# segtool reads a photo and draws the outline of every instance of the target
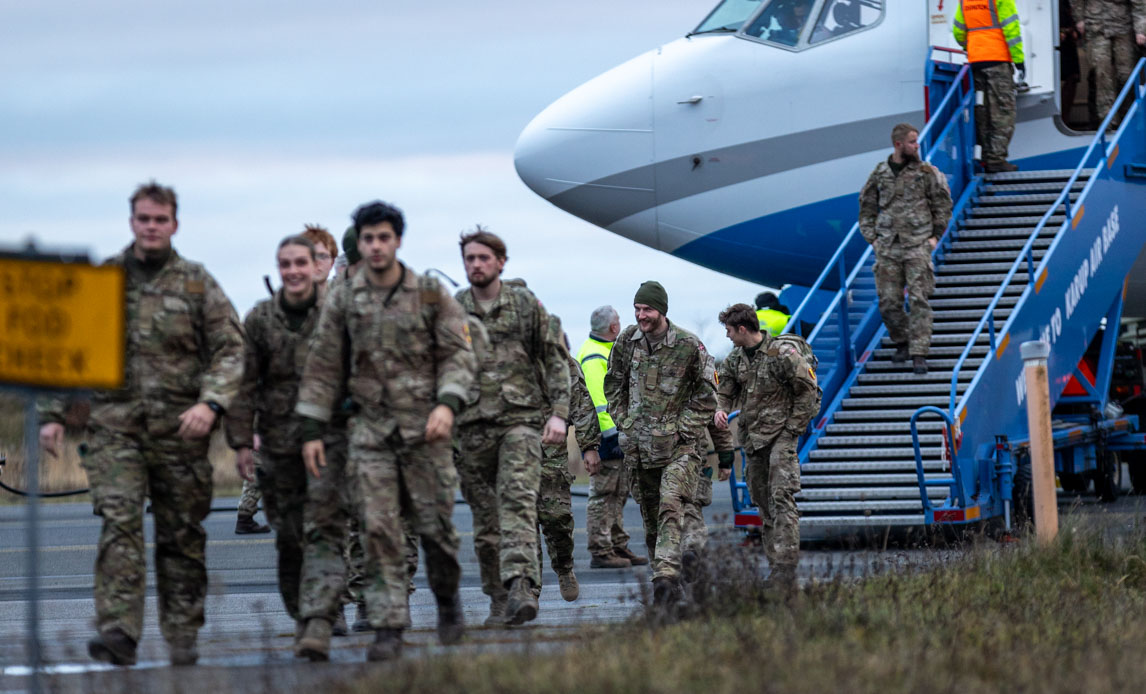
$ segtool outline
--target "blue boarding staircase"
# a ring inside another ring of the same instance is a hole
[[[1111,112],[1130,104],[1118,132],[1108,135],[1109,115],[1074,169],[982,175],[974,171],[974,93],[967,67],[932,61],[929,71],[932,115],[920,136],[926,159],[947,174],[955,203],[951,222],[935,253],[934,327],[928,375],[914,375],[910,365],[890,362],[894,349],[881,323],[875,294],[872,251],[854,226],[812,288],[840,287],[807,338],[816,355],[824,405],[799,445],[802,490],[797,497],[803,531],[809,535],[859,528],[970,522],[1009,514],[1017,460],[1021,460],[1027,430],[1020,343],[1043,338],[1053,345],[1048,363],[1053,403],[1076,416],[1055,414],[1059,467],[1079,474],[1102,463],[1103,449],[1141,447],[1136,418],[1103,416],[1126,277],[1146,239],[1146,93],[1141,86],[1146,60],[1138,65]],[[1078,374],[1085,396],[1061,396],[1087,349],[1105,324],[1113,327],[1101,339],[1103,354],[1094,383]],[[760,523],[743,480],[734,475],[731,482],[736,526],[746,528]],[[798,331],[810,303],[806,300],[792,315],[787,331]]]

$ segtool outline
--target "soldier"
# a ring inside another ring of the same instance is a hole
[[[958,43],[966,49],[973,76],[975,90],[982,96],[982,103],[975,106],[975,120],[977,140],[981,147],[983,168],[988,173],[1014,171],[1018,167],[1007,161],[1009,143],[1014,133],[1016,106],[1014,76],[1016,68],[1022,81],[1026,76],[1023,46],[1019,19],[1014,0],[980,0],[969,5],[964,0],[960,0],[954,21],[953,34]]]
[[[569,471],[567,443],[543,446],[537,511],[540,530],[544,530],[544,538],[549,551],[551,567],[558,576],[560,593],[566,601],[575,601],[579,595],[579,585],[574,571],[573,548],[574,522],[571,507],[570,486],[574,478]],[[597,470],[600,463],[598,451],[600,431],[595,410],[578,365],[566,349],[565,356],[569,363],[571,380],[570,407],[571,422],[575,429],[576,444],[584,459],[587,469]],[[542,560],[540,541],[538,547],[538,562]],[[535,588],[535,595],[540,595],[540,583]]]
[[[796,442],[819,410],[820,396],[810,350],[800,337],[789,335],[773,338],[761,331],[753,309],[746,304],[734,304],[718,315],[734,348],[719,367],[717,382],[718,409],[712,419],[718,428],[728,429],[728,413],[740,409],[738,432],[746,454],[749,491],[759,509],[763,527],[764,550],[771,568],[770,582],[789,596],[794,592],[799,549],[799,518],[794,496],[800,489],[799,464],[796,452]]]
[[[104,518],[94,572],[97,636],[87,643],[91,657],[117,665],[133,665],[142,628],[146,580],[143,508],[148,497],[153,510],[160,629],[168,644],[172,665],[191,665],[197,662],[196,636],[203,623],[207,581],[205,558],[206,534],[202,522],[211,508],[212,468],[207,456],[210,431],[237,394],[242,371],[243,341],[237,314],[217,282],[201,265],[181,258],[170,242],[178,228],[176,192],[153,181],[139,187],[132,195],[130,225],[136,240],[107,263],[125,267],[126,382],[120,390],[94,392],[89,424],[89,452],[83,462],[91,488],[94,513]],[[64,414],[62,401],[52,400],[42,407],[40,441],[47,453],[58,456],[62,443]]]
[[[565,441],[570,397],[570,374],[558,324],[528,289],[499,279],[507,259],[505,243],[496,235],[479,226],[460,238],[461,253],[471,286],[458,292],[457,300],[480,324],[489,341],[480,352],[476,385],[477,403],[462,415],[458,435],[461,451],[458,467],[463,494],[474,515],[474,547],[478,556],[483,590],[492,600],[486,625],[520,624],[535,618],[539,605],[533,589],[540,585],[537,522],[537,505],[543,444],[558,445]],[[551,413],[545,422],[543,412]]]
[[[700,467],[696,449],[716,406],[711,374],[703,372],[710,360],[700,339],[667,320],[668,295],[660,284],[652,280],[642,284],[633,298],[637,324],[622,331],[612,352],[604,384],[609,414],[620,429],[626,462],[630,470],[633,495],[640,507],[653,566],[653,604],[668,607],[680,598],[682,522],[687,498],[693,494]]]
[[[931,253],[942,236],[950,219],[952,203],[945,176],[930,164],[920,161],[918,154],[918,131],[908,123],[896,125],[891,134],[894,151],[887,160],[878,164],[862,189],[860,197],[859,227],[866,241],[873,245],[876,259],[874,269],[881,316],[896,349],[893,360],[898,363],[913,357],[914,374],[926,374],[932,323],[932,313],[928,300],[935,284]],[[910,314],[904,313],[903,296],[906,285],[910,304]]]
[[[1087,58],[1094,70],[1096,87],[1096,102],[1099,120],[1104,118],[1113,105],[1117,95],[1129,77],[1138,58],[1136,46],[1146,46],[1146,0],[1071,0],[1072,13],[1077,22],[1075,26],[1080,36],[1085,38]],[[1117,127],[1118,119],[1117,115],[1112,121],[1112,127]]]
[[[590,335],[581,347],[577,356],[586,385],[596,410],[601,437],[599,448],[599,463],[594,470],[590,466],[590,490],[586,509],[588,546],[591,557],[590,568],[626,568],[630,566],[648,564],[648,559],[632,552],[628,546],[629,536],[624,527],[623,508],[629,496],[628,476],[619,442],[619,433],[608,411],[603,387],[609,356],[621,328],[619,316],[612,306],[605,305],[594,310],[590,318]]]
[[[438,606],[438,640],[444,644],[456,643],[464,633],[459,591],[458,537],[451,518],[457,477],[451,459],[451,435],[455,414],[461,411],[474,375],[474,360],[462,310],[433,277],[417,275],[395,257],[405,228],[402,212],[385,203],[375,202],[360,206],[353,216],[364,268],[348,281],[336,283],[325,301],[313,346],[307,359],[296,412],[305,417],[303,455],[309,473],[316,479],[327,473],[321,432],[347,387],[357,409],[349,420],[349,465],[355,474],[366,560],[365,597],[369,621],[376,636],[366,655],[370,661],[393,659],[401,653],[402,631],[410,625],[402,518],[409,519],[422,541],[429,582]],[[298,649],[308,655],[328,649],[331,622],[319,615],[309,616]]]
[[[301,418],[294,414],[303,367],[319,314],[318,292],[315,280],[315,246],[303,236],[290,236],[279,244],[276,254],[282,287],[273,297],[259,302],[244,318],[245,352],[242,386],[226,418],[228,443],[237,451],[236,466],[245,481],[256,476],[262,495],[266,514],[276,533],[279,591],[288,614],[299,624],[297,632],[301,635],[300,589],[304,551],[304,511],[308,497],[308,485],[301,455]],[[256,470],[254,449],[256,432],[260,443],[258,452],[259,464]]]
[[[332,234],[325,228],[321,226],[308,224],[301,235],[315,245],[316,253],[315,280],[320,294],[325,294],[330,273],[338,254],[338,246]]]
[[[682,578],[686,583],[696,579],[700,563],[700,556],[707,543],[708,532],[702,509],[712,504],[713,482],[713,470],[708,460],[707,441],[702,437],[698,442],[697,452],[698,460],[697,468],[698,472],[692,492],[686,496],[682,532]],[[709,422],[706,428],[718,458],[718,481],[727,482],[730,477],[734,458],[735,442],[729,429],[717,427],[714,422]],[[715,374],[715,361],[711,362],[705,372]]]

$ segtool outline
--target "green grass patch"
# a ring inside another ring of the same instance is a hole
[[[394,667],[336,688],[338,692],[465,690],[501,694],[509,692],[713,692],[827,692],[1016,691],[1039,692],[1142,691],[1146,686],[1146,663],[1139,651],[1146,638],[1146,532],[1141,528],[1088,528],[1065,518],[1064,531],[1054,546],[1041,548],[1028,541],[1005,545],[983,540],[952,561],[936,555],[900,570],[859,580],[822,582],[805,588],[791,606],[767,601],[755,574],[734,576],[754,565],[752,559],[718,559],[708,599],[693,618],[665,627],[654,628],[649,620],[637,618],[625,625],[579,631],[564,649],[527,645],[518,654],[470,653],[401,661]]]

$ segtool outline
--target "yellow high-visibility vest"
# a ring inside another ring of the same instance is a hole
[[[614,343],[603,341],[590,337],[583,344],[578,352],[577,359],[581,367],[587,387],[596,411],[602,436],[608,436],[617,434],[617,428],[607,411],[607,402],[604,394],[603,385],[609,358]]]
[[[775,337],[782,333],[790,318],[789,315],[774,309],[759,309],[756,311],[760,324],[761,331],[768,331],[771,336]]]

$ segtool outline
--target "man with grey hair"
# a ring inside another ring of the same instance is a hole
[[[601,440],[599,448],[600,462],[590,470],[590,492],[587,507],[587,524],[588,546],[591,556],[590,568],[624,568],[648,563],[648,558],[634,554],[628,547],[629,536],[624,530],[623,509],[629,495],[629,485],[616,426],[607,411],[607,403],[604,393],[604,379],[610,354],[615,340],[621,329],[619,315],[610,305],[597,307],[591,314],[589,338],[582,344],[577,357],[596,411],[601,432]]]

